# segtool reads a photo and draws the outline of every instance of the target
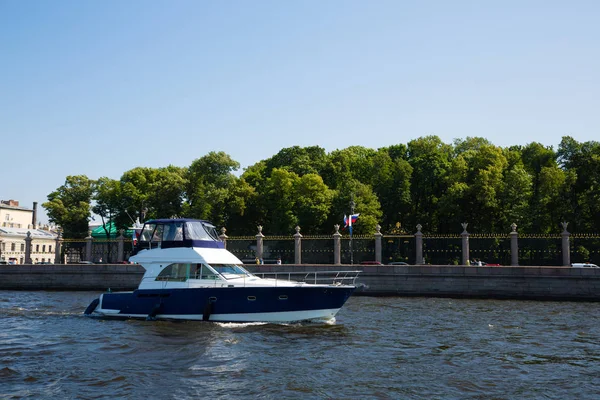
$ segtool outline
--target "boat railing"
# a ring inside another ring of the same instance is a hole
[[[331,285],[335,286],[346,285],[354,285],[358,275],[363,271],[357,270],[345,270],[341,271],[285,272],[260,272],[249,275],[243,275],[242,285],[246,287],[246,279],[253,276],[265,279],[275,279],[274,285],[277,286],[277,281],[302,282],[313,284]],[[153,282],[160,281],[163,289],[167,287],[168,283],[182,283],[190,287],[190,282],[198,279],[198,276],[190,276],[177,279],[170,279],[162,280],[155,277],[143,277],[141,282]],[[203,279],[200,287],[226,287],[229,282],[234,283],[241,283],[237,279],[231,280],[222,277],[216,278],[214,279]]]
[[[355,282],[358,276],[361,272],[360,270],[345,270],[343,271],[332,271],[290,272],[255,272],[254,275],[261,278],[269,278],[277,280],[283,280],[295,282],[302,282],[314,284],[318,284],[333,285],[337,286],[342,285],[355,285]]]

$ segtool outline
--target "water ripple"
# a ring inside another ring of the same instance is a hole
[[[569,398],[592,399],[600,397],[600,316],[590,310],[595,304],[580,303],[353,297],[339,314],[334,324],[216,324],[197,322],[114,321],[85,318],[80,314],[96,293],[30,292],[0,292],[0,398],[80,398],[84,399],[143,398],[189,399],[200,398],[320,399],[339,398],[394,399],[400,398],[455,399]]]

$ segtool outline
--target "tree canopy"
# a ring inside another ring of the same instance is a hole
[[[411,232],[418,223],[428,233],[457,233],[461,222],[468,222],[470,231],[486,233],[509,232],[511,223],[516,223],[522,233],[557,233],[561,221],[568,221],[570,229],[582,232],[595,232],[600,225],[600,143],[593,141],[580,143],[571,137],[565,136],[556,150],[535,142],[524,146],[498,147],[481,137],[468,137],[447,145],[438,136],[426,136],[408,142],[378,149],[353,146],[328,153],[319,146],[284,148],[273,156],[248,167],[238,176],[240,164],[224,152],[211,152],[195,160],[187,167],[168,166],[163,168],[140,167],[127,171],[117,180],[104,177],[94,181],[83,175],[66,177],[66,183],[48,195],[48,201],[43,204],[51,221],[61,226],[66,237],[86,237],[91,212],[123,229],[136,219],[163,218],[182,216],[209,220],[219,227],[226,226],[229,234],[240,235],[254,234],[258,224],[270,235],[292,234],[298,224],[304,234],[332,234],[334,224],[342,224],[343,216],[349,214],[351,200],[360,218],[354,229],[355,234],[372,234],[379,223],[383,233],[397,231],[399,226]]]

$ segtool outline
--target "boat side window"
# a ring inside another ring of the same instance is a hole
[[[142,241],[149,242],[153,239],[153,234],[156,228],[156,224],[147,224],[143,226],[145,227],[144,228],[140,234],[140,240]]]
[[[175,263],[169,265],[162,270],[156,278],[157,281],[165,281],[186,282],[190,275],[190,264],[179,263]]]
[[[211,268],[204,264],[194,264],[190,278],[197,279],[204,279],[215,280],[219,279],[219,275],[214,272]]]

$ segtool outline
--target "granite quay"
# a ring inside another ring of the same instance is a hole
[[[600,301],[600,268],[544,267],[498,267],[422,265],[418,266],[391,266],[309,265],[259,265],[251,264],[245,266],[256,275],[273,274],[282,279],[310,280],[313,272],[355,270],[362,271],[356,282],[358,288],[355,295],[379,296],[405,296],[550,300]],[[60,290],[64,291],[87,290],[101,291],[110,290],[131,290],[136,289],[143,275],[143,269],[140,265],[127,264],[57,265],[0,265],[0,290]]]

